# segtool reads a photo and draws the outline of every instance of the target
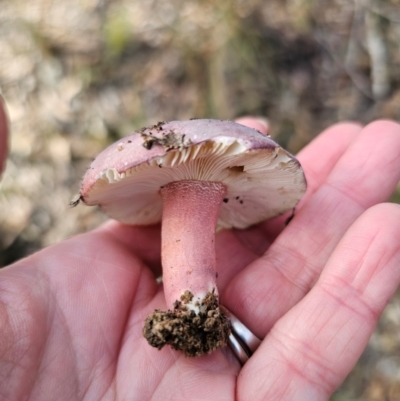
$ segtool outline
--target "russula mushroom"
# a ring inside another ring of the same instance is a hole
[[[124,138],[104,150],[92,163],[82,181],[79,199],[87,205],[99,205],[107,215],[125,224],[148,225],[162,221],[162,257],[164,290],[168,311],[156,310],[147,318],[143,332],[149,343],[159,349],[168,344],[190,356],[197,356],[225,345],[230,332],[229,322],[218,306],[218,292],[216,280],[215,227],[242,229],[293,209],[305,192],[306,182],[302,169],[298,161],[269,137],[253,129],[228,121],[198,119],[194,120],[162,123],[143,129]]]

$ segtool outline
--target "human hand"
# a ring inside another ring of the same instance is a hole
[[[339,124],[327,130],[300,153],[299,157],[308,179],[309,189],[292,222],[281,232],[283,219],[276,219],[245,231],[220,231],[217,236],[218,279],[222,301],[264,342],[242,369],[229,350],[225,349],[197,358],[186,358],[178,352],[165,348],[160,351],[150,347],[142,336],[143,321],[154,308],[165,309],[162,287],[154,279],[161,274],[159,227],[128,227],[112,222],[90,233],[84,234],[50,247],[0,271],[0,399],[73,400],[127,399],[132,400],[326,400],[354,365],[366,344],[380,313],[400,281],[400,251],[398,242],[400,227],[400,208],[396,205],[374,205],[388,198],[400,177],[400,126],[390,122],[376,122],[363,129],[356,124]]]
[[[7,119],[4,107],[3,106],[3,99],[0,94],[0,177],[1,179],[1,174],[4,168],[4,165],[6,158],[8,150],[8,140],[7,123]]]

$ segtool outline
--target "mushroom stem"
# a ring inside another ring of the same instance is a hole
[[[187,356],[198,356],[212,351],[227,344],[230,331],[229,319],[219,309],[216,280],[215,230],[220,206],[226,193],[226,187],[223,183],[191,180],[168,183],[160,190],[163,200],[162,233],[162,256],[164,288],[168,311],[155,310],[145,321],[143,333],[149,344],[159,349],[168,344],[175,349],[183,351]]]
[[[162,231],[162,258],[164,290],[168,308],[173,308],[176,301],[179,301],[184,292],[188,291],[194,296],[186,306],[199,314],[199,306],[209,292],[217,295],[216,276],[215,233],[220,206],[226,193],[226,186],[219,182],[214,182],[190,180],[169,183],[160,190],[163,200]]]

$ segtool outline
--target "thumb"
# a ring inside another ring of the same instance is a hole
[[[0,95],[0,176],[5,166],[5,161],[7,157],[8,151],[8,127],[7,116],[5,111],[5,107],[3,98]]]

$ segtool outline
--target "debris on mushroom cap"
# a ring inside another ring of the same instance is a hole
[[[227,186],[227,193],[220,210],[218,225],[225,228],[233,227],[244,228],[292,209],[298,202],[306,190],[306,182],[303,171],[298,161],[269,137],[255,130],[230,121],[195,120],[161,123],[138,131],[120,140],[106,149],[94,160],[83,179],[80,192],[80,198],[86,205],[99,205],[109,216],[126,224],[153,224],[161,221],[162,209],[162,199],[159,192],[160,188],[171,182],[183,180],[199,180],[221,182]]]

